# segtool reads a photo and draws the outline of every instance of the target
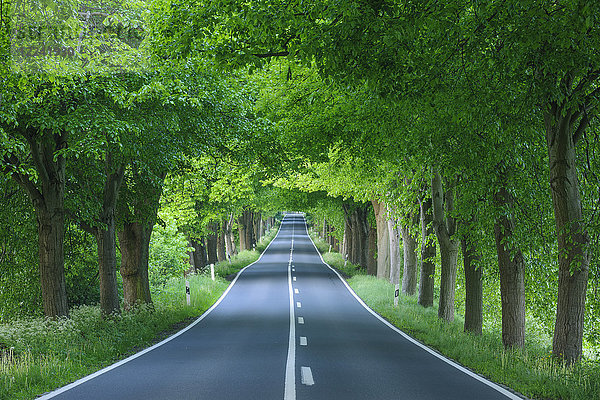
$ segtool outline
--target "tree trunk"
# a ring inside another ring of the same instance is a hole
[[[116,274],[117,263],[116,256],[116,232],[115,223],[114,214],[105,222],[107,229],[97,229],[96,237],[98,252],[99,281],[100,291],[100,307],[103,315],[108,315],[120,312],[120,301],[118,291],[118,284]]]
[[[124,304],[125,309],[130,309],[136,305],[141,304],[148,304],[152,303],[150,292],[148,272],[149,246],[152,228],[140,222],[125,222],[122,229],[118,234],[121,252],[121,265],[120,270],[123,280]]]
[[[228,220],[224,224],[225,241],[226,249],[226,254],[231,257],[237,253],[235,246],[235,242],[233,232],[234,215],[232,213]]]
[[[553,104],[544,115],[550,170],[550,180],[558,244],[559,270],[557,308],[553,344],[553,354],[570,363],[577,361],[582,356],[582,345],[586,296],[590,260],[588,251],[589,237],[582,214],[581,199],[576,167],[576,143],[589,123],[587,114],[582,117],[577,129],[572,128],[578,118],[575,112]]]
[[[116,272],[117,268],[116,249],[116,232],[115,211],[120,189],[124,178],[125,168],[122,164],[115,171],[111,171],[113,160],[111,154],[108,153],[106,161],[106,180],[104,185],[102,210],[99,218],[101,225],[95,229],[95,234],[97,242],[98,254],[100,293],[100,302],[101,310],[104,315],[108,315],[120,312],[120,304]]]
[[[203,269],[207,264],[207,258],[206,247],[203,239],[193,239],[191,242],[195,250],[193,253],[194,255],[194,264],[196,272]]]
[[[351,212],[348,206],[345,204],[343,205],[345,226],[344,231],[343,252],[345,259],[349,259],[353,253],[353,240],[354,236],[353,231],[353,221]]]
[[[64,271],[64,214],[57,212],[51,212],[36,209],[38,225],[39,255],[39,262],[40,278],[44,311],[45,317],[52,317],[69,316],[66,291],[66,283]],[[59,210],[62,199],[56,198],[54,203],[58,206],[55,211]],[[57,192],[62,190],[56,188]]]
[[[390,282],[395,285],[399,284],[400,278],[400,271],[402,267],[403,261],[400,252],[400,233],[397,227],[397,221],[393,217],[390,209],[388,208],[387,212],[388,214],[387,222],[388,234],[390,238]]]
[[[12,177],[27,193],[32,201],[36,213],[38,228],[38,248],[40,281],[42,292],[42,298],[45,316],[54,318],[69,315],[64,268],[64,226],[65,210],[64,206],[65,174],[66,162],[64,156],[55,152],[67,147],[67,134],[61,132],[49,134],[23,126],[19,132],[28,142],[38,178],[38,183],[32,181],[29,177],[21,172],[21,161],[14,155],[4,155],[5,169],[10,171]]]
[[[494,228],[494,233],[496,244],[500,277],[500,282],[502,309],[502,337],[504,346],[508,348],[516,346],[520,347],[524,346],[525,334],[525,296],[524,273],[524,263],[522,253],[511,244],[513,240],[514,225],[512,217],[507,216],[506,210],[511,210],[514,206],[514,200],[509,192],[505,187],[501,187],[495,198],[496,203],[500,210],[500,214],[497,218]]]
[[[243,251],[247,249],[246,240],[246,228],[243,222],[243,216],[238,217],[238,227],[239,245],[240,251]]]
[[[377,264],[376,268],[377,272],[377,277],[381,279],[389,279],[390,275],[390,240],[387,222],[387,218],[386,207],[384,203],[374,199],[372,203],[375,215],[376,223],[376,228]]]
[[[226,222],[222,222],[221,227],[216,230],[218,230],[217,237],[217,258],[219,262],[222,261],[226,260],[226,242],[224,230],[221,228],[225,228]]]
[[[402,223],[401,229],[403,248],[403,266],[402,289],[402,293],[409,295],[413,295],[416,293],[417,281],[417,259],[416,255],[417,245],[416,239],[410,231],[410,226]]]
[[[261,214],[257,212],[253,212],[252,215],[253,236],[252,241],[252,249],[254,249],[255,248],[257,243],[261,236],[260,228],[261,224]]]
[[[451,216],[454,204],[453,190],[445,192],[444,194],[441,177],[437,171],[433,171],[432,180],[433,224],[440,247],[441,267],[440,295],[438,313],[438,317],[446,321],[450,322],[454,320],[456,279],[457,271],[457,263],[460,241],[452,237],[456,232],[456,222]]]
[[[129,203],[120,202],[119,210],[123,223],[122,228],[118,235],[121,253],[121,266],[120,270],[123,280],[124,304],[126,310],[138,304],[152,304],[150,291],[148,270],[149,258],[149,248],[152,231],[156,221],[162,189],[162,184],[166,176],[164,171],[149,177],[140,174],[139,169],[133,168],[133,187],[124,186],[123,188],[132,192],[130,198],[134,199]]]
[[[216,264],[218,260],[217,253],[217,225],[213,222],[211,222],[208,227],[209,233],[206,237],[206,245],[208,260],[208,264]]]
[[[462,249],[465,277],[465,287],[466,291],[465,300],[465,317],[464,328],[465,332],[471,332],[478,335],[482,334],[483,314],[482,272],[481,263],[481,255],[469,236],[467,231],[462,240]]]
[[[377,232],[376,228],[369,226],[367,221],[368,233],[367,231],[366,252],[366,267],[367,271],[372,271],[373,275],[377,273],[377,257],[376,253],[377,245]],[[389,275],[389,268],[388,273]]]
[[[197,272],[198,268],[195,263],[195,250],[194,241],[193,239],[188,237],[188,247],[192,248],[192,250],[188,251],[188,262],[190,266],[191,271],[196,272]]]
[[[419,288],[419,294],[418,303],[424,307],[429,307],[433,306],[435,273],[435,262],[436,248],[433,236],[434,235],[432,205],[432,201],[430,198],[422,201],[420,205],[421,211],[422,244],[421,251],[421,268]]]
[[[254,234],[253,211],[245,209],[242,213],[238,219],[238,225],[240,240],[240,248],[243,252],[243,250],[252,250],[254,242]]]

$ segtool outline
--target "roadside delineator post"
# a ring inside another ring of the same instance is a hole
[[[344,257],[344,267],[346,267],[347,263],[348,254],[347,256],[347,253]]]
[[[189,280],[186,279],[185,283],[186,289],[186,297],[187,305],[190,306],[191,304],[190,286]]]
[[[231,264],[231,258],[230,254],[227,254],[227,258],[229,263],[230,266]]]
[[[214,264],[210,264],[211,274],[211,278],[214,282],[215,280],[215,275]]]
[[[332,247],[332,245],[329,245],[329,251],[327,252],[331,253]]]
[[[397,307],[398,305],[399,299],[400,285],[398,284],[395,285],[394,300],[394,306]]]

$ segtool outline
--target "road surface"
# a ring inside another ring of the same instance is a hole
[[[42,399],[70,400],[117,399],[137,400],[166,399],[322,400],[429,399],[459,400],[476,399],[518,399],[521,398],[467,371],[412,341],[378,317],[361,302],[334,271],[324,264],[307,233],[304,216],[289,213],[283,221],[279,232],[258,261],[241,272],[225,294],[211,309],[185,330],[157,345],[114,365],[46,395]]]

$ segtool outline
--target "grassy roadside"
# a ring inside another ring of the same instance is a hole
[[[396,326],[413,337],[451,359],[487,378],[510,388],[532,399],[568,399],[579,400],[600,399],[600,364],[594,360],[585,361],[571,368],[567,368],[556,362],[551,355],[551,349],[542,344],[547,341],[530,338],[523,350],[504,350],[500,332],[486,331],[480,336],[464,333],[463,328],[464,320],[458,315],[453,323],[446,323],[437,318],[437,305],[427,309],[418,305],[416,297],[400,295],[398,308],[393,306],[394,287],[389,282],[365,275],[361,270],[351,265],[344,271],[349,278],[348,283],[360,298],[377,313]],[[332,266],[338,269],[343,263],[343,257],[337,253],[328,253],[328,245],[320,239],[311,235],[327,263],[333,262]]]
[[[216,266],[217,278],[213,282],[209,274],[189,275],[191,294],[191,305],[187,307],[185,293],[185,277],[172,278],[162,287],[153,289],[154,308],[145,306],[107,318],[101,318],[99,306],[85,306],[72,309],[70,319],[49,320],[41,318],[31,318],[0,325],[0,399],[33,399],[38,395],[65,385],[109,365],[169,336],[187,325],[209,308],[222,294],[229,284],[224,277],[255,261],[276,233],[275,228],[257,247],[257,251],[243,252],[232,259],[232,266],[227,261]]]
[[[268,231],[259,241],[256,245],[256,250],[246,250],[242,251],[233,257],[231,258],[231,262],[225,261],[220,262],[215,265],[215,275],[219,276],[228,280],[232,280],[235,275],[242,269],[248,265],[258,260],[260,255],[266,248],[276,235],[278,230],[278,226],[275,226]]]

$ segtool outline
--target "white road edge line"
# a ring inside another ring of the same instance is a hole
[[[209,315],[224,299],[235,284],[240,276],[246,269],[259,262],[267,250],[277,238],[281,230],[281,226],[276,235],[256,261],[250,264],[241,270],[218,300],[195,321],[180,331],[158,343],[139,352],[120,361],[82,378],[74,382],[36,398],[36,400],[45,400],[50,399],[71,389],[93,379],[125,364],[171,341],[191,329]],[[285,219],[284,217],[282,224]]]
[[[314,381],[311,368],[309,367],[302,366],[301,369],[301,378],[302,384],[309,386],[310,386],[314,385]]]
[[[324,261],[322,255],[321,255],[309,234],[306,222],[305,223],[306,233],[320,258],[322,263],[335,273],[342,282],[353,297],[371,314],[380,321],[412,343],[462,372],[488,386],[504,395],[511,400],[523,400],[523,398],[511,392],[475,373],[447,358],[430,348],[419,342],[386,320],[370,308],[353,290],[337,271]]]
[[[296,400],[296,375],[295,366],[296,362],[295,357],[296,344],[295,329],[295,318],[294,301],[291,271],[291,253],[290,256],[290,262],[288,265],[288,281],[289,303],[289,337],[284,386],[284,400]],[[293,238],[294,230],[292,233],[292,240]]]

